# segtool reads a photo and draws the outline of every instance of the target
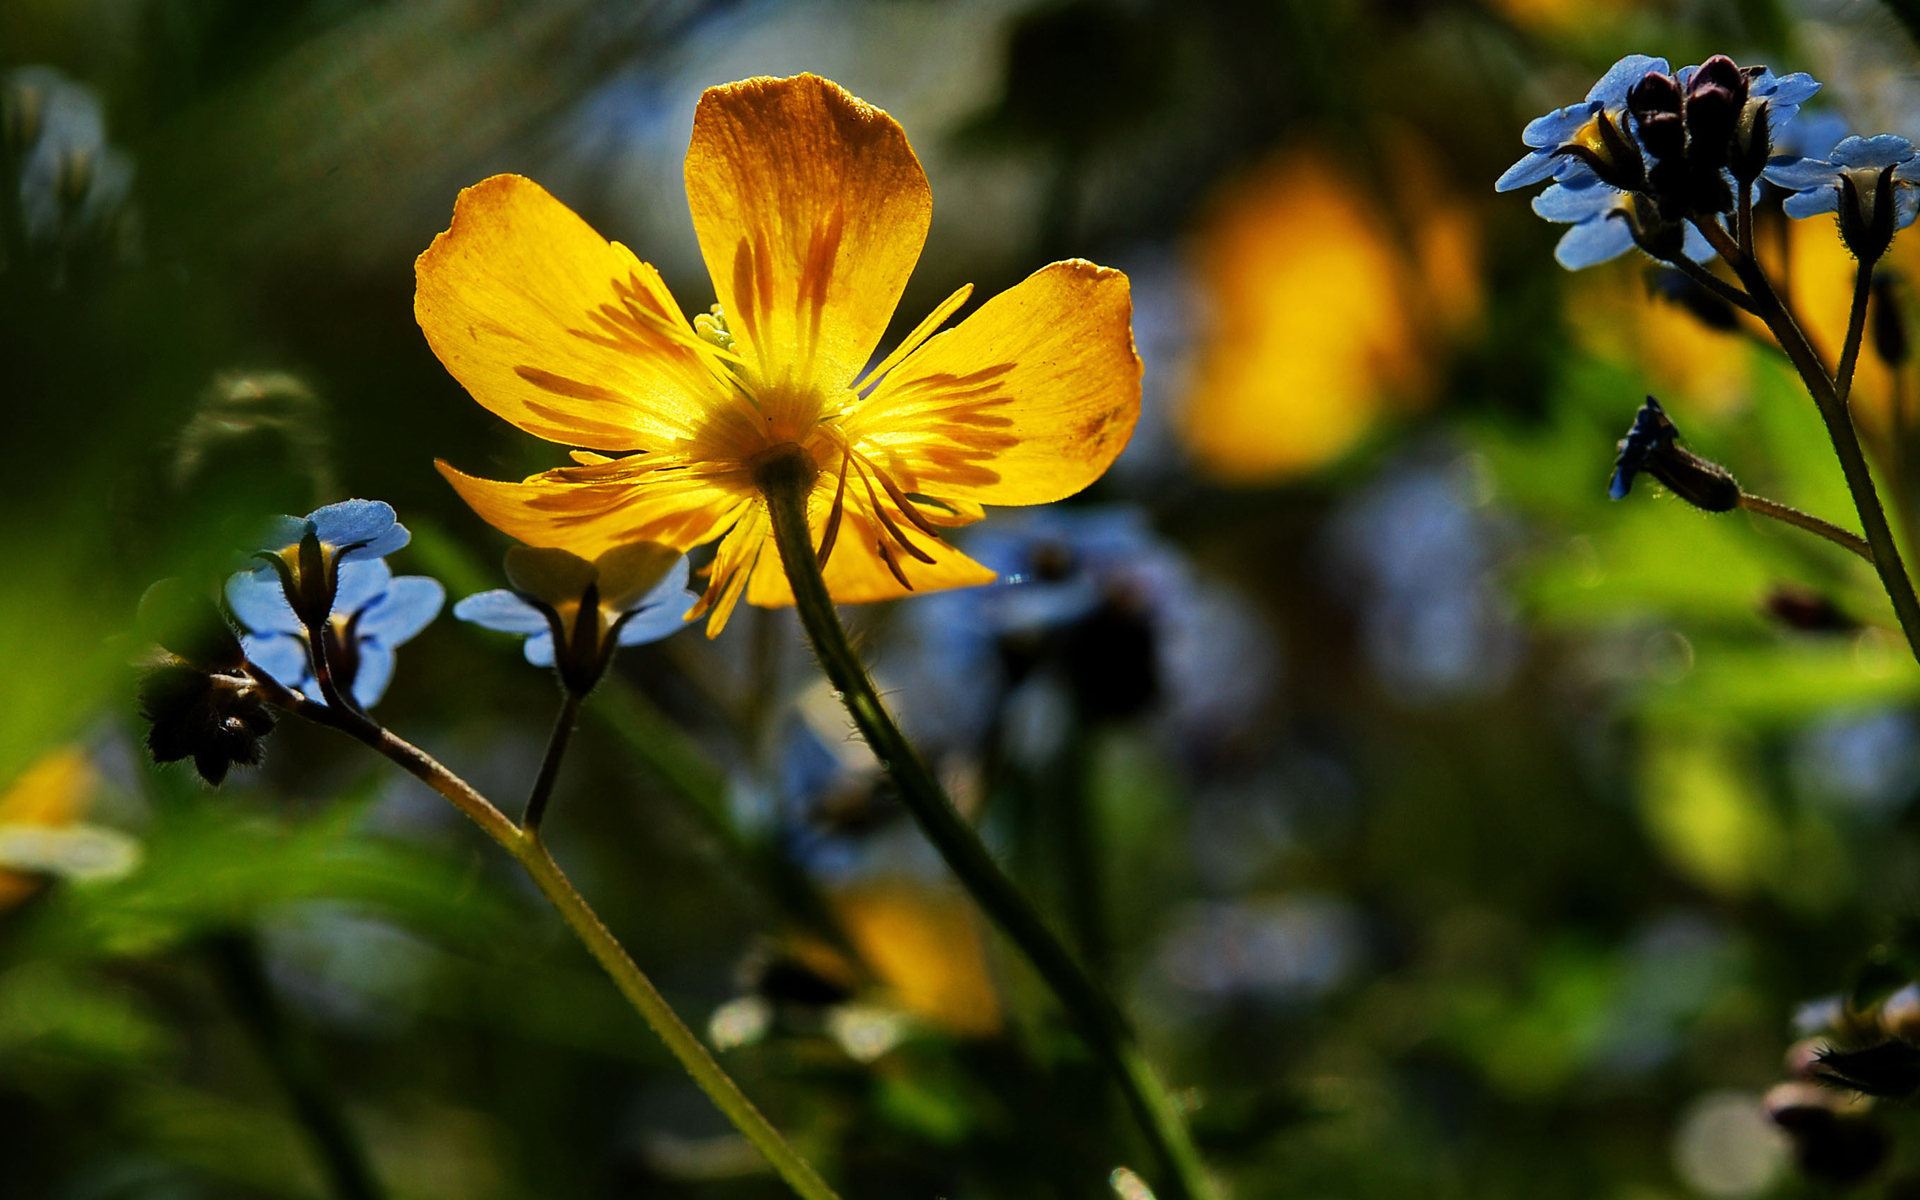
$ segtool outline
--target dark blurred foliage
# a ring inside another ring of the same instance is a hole
[[[989,295],[1050,258],[1079,254],[1131,272],[1148,405],[1133,447],[1106,481],[1052,513],[999,515],[959,539],[1023,582],[854,613],[880,680],[991,842],[1125,999],[1239,1197],[1913,1195],[1911,1108],[1761,1105],[1795,1036],[1797,1010],[1847,992],[1864,1013],[1913,976],[1920,686],[1868,572],[1826,544],[1644,490],[1605,500],[1616,440],[1653,391],[1702,453],[1756,489],[1839,521],[1849,510],[1815,415],[1777,359],[1642,261],[1569,276],[1552,262],[1553,229],[1492,189],[1528,117],[1575,98],[1620,53],[1735,57],[1813,72],[1860,131],[1920,132],[1912,43],[1876,5],[1422,0],[964,3],[960,0],[17,2],[0,6],[7,146],[0,329],[9,503],[0,512],[0,830],[52,829],[31,862],[0,842],[0,1194],[73,1199],[341,1196],[340,1138],[393,1197],[771,1197],[782,1193],[504,860],[431,794],[330,732],[287,719],[219,792],[145,758],[135,717],[138,599],[161,577],[210,596],[259,518],[354,495],[391,501],[415,536],[394,564],[465,594],[499,586],[503,541],[456,501],[431,461],[505,478],[564,460],[476,407],[433,358],[411,317],[412,259],[446,223],[457,189],[496,171],[524,171],[663,271],[690,311],[709,300],[677,181],[698,90],[748,74],[818,70],[900,117],[930,170],[936,225],[901,312],[911,321],[963,280]],[[694,631],[625,654],[591,704],[547,821],[556,852],[665,993],[848,1198],[1105,1196],[1116,1165],[1152,1175],[1120,1106],[1024,972],[948,883],[822,688],[788,614],[750,611],[713,644]],[[515,642],[442,619],[406,647],[379,715],[516,812],[560,697]],[[1909,521],[1911,365],[1892,356],[1859,382],[1862,422]],[[1832,228],[1819,220],[1791,230],[1803,309],[1831,308]],[[1911,1066],[1911,1045],[1882,1030],[1831,1062],[1842,1079]]]

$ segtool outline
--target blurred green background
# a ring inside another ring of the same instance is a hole
[[[996,849],[1122,995],[1235,1196],[1721,1198],[1817,1194],[1758,1111],[1805,1005],[1908,963],[1920,901],[1920,685],[1869,570],[1829,545],[1736,514],[1709,517],[1645,486],[1620,504],[1604,497],[1614,446],[1646,392],[1749,487],[1851,525],[1849,502],[1814,410],[1777,354],[1654,296],[1643,259],[1567,274],[1550,257],[1556,230],[1492,188],[1529,117],[1575,99],[1622,53],[1734,57],[1812,73],[1856,131],[1920,135],[1920,55],[1893,5],[1785,0],[739,0],[3,0],[0,27],[7,139],[1,186],[0,831],[62,830],[0,875],[0,1195],[87,1200],[336,1196],[291,1096],[317,1097],[360,1141],[393,1198],[768,1197],[783,1195],[504,858],[426,789],[331,732],[283,721],[263,765],[218,789],[146,761],[132,699],[136,601],[158,577],[217,580],[258,518],[354,495],[389,500],[415,535],[395,568],[440,578],[454,597],[497,586],[504,540],[461,506],[431,461],[505,479],[564,461],[474,405],[433,358],[411,317],[412,259],[447,222],[457,190],[499,170],[528,174],[661,271],[690,310],[709,303],[679,174],[701,89],[754,74],[822,73],[901,120],[930,173],[936,215],[894,337],[963,281],[990,295],[1050,259],[1083,255],[1130,273],[1147,382],[1135,444],[1094,490],[1047,513],[994,517],[959,540],[1067,575],[1079,607],[1025,603],[1020,583],[852,613],[877,673]],[[1118,1165],[1152,1174],[1121,1107],[1028,976],[948,882],[820,684],[790,613],[749,611],[710,644],[695,630],[629,653],[590,706],[547,826],[557,854],[680,1011],[847,1198],[1130,1196]],[[517,812],[558,698],[510,640],[442,618],[402,652],[379,716]],[[1907,533],[1911,378],[1868,361],[1857,399]],[[1818,336],[1837,341],[1851,268],[1825,220],[1790,231],[1794,289]],[[1900,1142],[1861,1194],[1920,1195],[1920,1161]],[[1896,297],[1920,276],[1920,236],[1895,245]]]

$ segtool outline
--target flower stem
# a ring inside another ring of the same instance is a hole
[[[1739,502],[1740,507],[1813,533],[1850,551],[1871,563],[1873,559],[1872,549],[1865,540],[1838,526],[1802,511],[1758,495],[1742,492]]]
[[[435,759],[361,713],[319,705],[277,684],[263,670],[248,668],[270,703],[344,732],[393,761],[455,805],[518,862],[635,1009],[662,1040],[699,1087],[803,1200],[839,1200],[835,1193],[762,1114],[679,1017],[568,878],[534,830],[521,830],[485,797]]]
[[[526,804],[521,825],[529,834],[537,832],[545,812],[558,772],[577,722],[583,698],[577,693],[569,689],[556,720],[542,763]]]
[[[1176,1101],[1143,1056],[1120,1010],[1075,958],[990,854],[883,705],[860,657],[852,647],[825,585],[806,519],[806,501],[817,471],[797,448],[791,453],[762,461],[755,475],[768,503],[775,540],[804,625],[826,675],[883,768],[893,777],[903,800],[956,877],[1038,971],[1096,1055],[1107,1063],[1167,1171],[1165,1194],[1174,1200],[1213,1200],[1216,1194]]]
[[[222,991],[287,1097],[311,1141],[337,1200],[381,1200],[387,1194],[375,1175],[365,1149],[309,1047],[297,1037],[274,993],[252,934],[233,932],[214,935],[207,943],[208,958]]]
[[[1862,260],[1857,267],[1855,284],[1842,354],[1835,377],[1835,391],[1843,404],[1848,400],[1861,346],[1869,302],[1874,265],[1872,261]]]
[[[1736,272],[1756,306],[1757,313],[1802,378],[1826,426],[1869,545],[1873,563],[1915,657],[1920,661],[1920,602],[1900,556],[1845,401],[1798,324],[1782,302],[1756,260],[1742,252],[1716,220],[1696,217],[1695,224]]]

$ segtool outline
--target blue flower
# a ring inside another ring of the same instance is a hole
[[[1556,246],[1555,257],[1568,270],[1578,270],[1615,258],[1636,246],[1632,228],[1632,196],[1601,183],[1595,178],[1576,183],[1553,183],[1531,202],[1535,213],[1548,221],[1573,225]],[[1702,233],[1690,225],[1683,231],[1682,252],[1697,263],[1710,260],[1716,255]]]
[[[395,648],[416,636],[436,617],[444,601],[444,589],[435,579],[418,576],[395,577],[383,558],[349,560],[338,569],[338,584],[322,635],[328,639],[328,657],[339,683],[363,709],[379,702],[395,670]],[[229,579],[225,593],[231,610],[249,632],[242,640],[249,659],[284,685],[302,691],[317,702],[326,702],[312,671],[305,628],[278,581],[260,572],[242,572]],[[391,527],[391,509],[387,509],[387,523]]]
[[[1827,159],[1838,143],[1849,135],[1849,127],[1845,117],[1829,109],[1802,115],[1783,130],[1776,130],[1773,139],[1773,148],[1777,159],[1786,160],[1801,158]]]
[[[527,637],[523,653],[532,665],[557,668],[570,688],[585,693],[598,679],[615,648],[656,642],[680,629],[698,596],[686,590],[691,569],[685,556],[668,547],[651,543],[634,543],[614,548],[591,562],[560,550],[518,547],[507,555],[507,573],[515,589],[498,589],[469,596],[454,605],[456,618],[494,630]],[[597,621],[582,627],[578,615],[590,605],[597,614]],[[556,631],[563,652],[556,656]]]
[[[1618,116],[1625,111],[1628,91],[1649,73],[1667,74],[1668,66],[1666,59],[1642,55],[1629,55],[1616,62],[1591,89],[1583,102],[1558,109],[1527,124],[1521,138],[1530,151],[1504,173],[1494,185],[1501,193],[1552,179],[1571,184],[1597,182],[1597,177],[1591,168],[1575,156],[1561,153],[1563,147],[1576,141],[1603,112],[1613,117],[1615,125],[1623,125]]]
[[[1920,181],[1920,159],[1909,139],[1886,133],[1868,138],[1849,136],[1833,147],[1824,158],[1782,156],[1771,161],[1764,176],[1769,182],[1793,193],[1783,204],[1788,216],[1800,218],[1839,211],[1845,181],[1849,181],[1863,198],[1874,195],[1880,175],[1891,167],[1895,203],[1894,230],[1903,229],[1912,224],[1920,207],[1920,195],[1913,190]]]
[[[410,533],[396,521],[394,509],[385,502],[353,499],[321,507],[303,518],[288,516],[275,517],[255,542],[259,550],[282,557],[297,569],[298,548],[309,533],[315,536],[330,562],[339,563],[381,558],[408,545]]]
[[[1770,133],[1775,145],[1779,145],[1783,130],[1787,129],[1803,104],[1821,89],[1822,85],[1807,73],[1797,72],[1778,77],[1769,69],[1764,69],[1749,84],[1749,104],[1757,100],[1767,103]],[[1687,87],[1696,68],[1690,67],[1683,70],[1679,81],[1683,90]],[[1824,121],[1833,114],[1820,114],[1820,120]]]

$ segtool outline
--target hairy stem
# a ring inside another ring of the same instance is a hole
[[[813,1167],[794,1150],[722,1068],[645,975],[556,862],[534,831],[523,831],[474,788],[422,750],[400,738],[361,713],[318,705],[276,683],[263,670],[248,668],[270,703],[345,732],[394,762],[455,805],[518,862],[627,999],[706,1094],[803,1200],[839,1200]]]
[[[899,787],[903,800],[956,877],[1040,974],[1090,1047],[1110,1068],[1165,1168],[1164,1194],[1177,1200],[1211,1200],[1216,1196],[1177,1102],[1142,1055],[1124,1016],[993,858],[881,702],[863,663],[852,647],[824,583],[806,519],[806,499],[817,475],[813,465],[796,446],[790,454],[771,457],[755,473],[769,506],[776,543],[795,596],[798,611],[822,667],[877,759]]]
[[[1711,218],[1696,218],[1695,224],[1734,269],[1756,304],[1759,316],[1801,376],[1827,428],[1872,553],[1872,560],[1916,660],[1920,660],[1920,603],[1900,555],[1845,402],[1800,327],[1782,303],[1756,261],[1742,252],[1721,226]]]
[[[1742,508],[1813,533],[1850,551],[1871,563],[1873,559],[1872,549],[1864,539],[1840,527],[1805,512],[1763,497],[1743,492],[1738,505]]]
[[[1849,397],[1863,337],[1869,301],[1874,265],[1871,261],[1862,260],[1858,264],[1847,329],[1842,354],[1835,377],[1835,391],[1841,403],[1845,404]]]

